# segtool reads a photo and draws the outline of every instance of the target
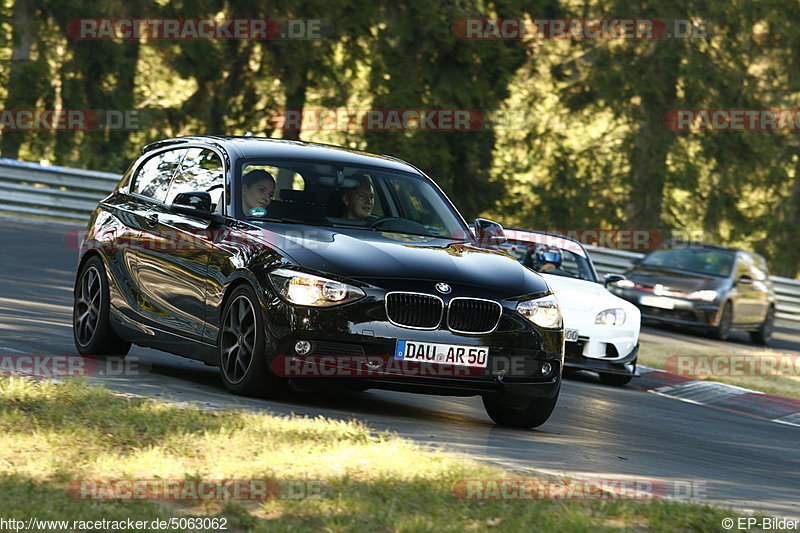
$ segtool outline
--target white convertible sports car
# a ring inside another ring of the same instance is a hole
[[[565,366],[597,372],[603,382],[612,385],[625,385],[635,376],[640,332],[640,311],[636,306],[612,294],[604,286],[625,278],[619,275],[609,273],[603,281],[598,280],[597,273],[587,252],[578,241],[558,235],[525,230],[505,229],[506,243],[498,247],[512,255],[525,265],[539,272],[550,286],[559,302],[563,316],[565,331]]]

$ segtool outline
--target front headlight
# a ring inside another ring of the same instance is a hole
[[[554,295],[549,295],[539,298],[520,302],[515,309],[526,318],[538,326],[545,328],[558,328],[562,327],[562,318],[558,302]]]
[[[619,308],[612,309],[606,309],[597,314],[595,323],[610,326],[620,325],[624,324],[626,317],[625,311]]]
[[[360,288],[330,279],[288,269],[276,269],[268,275],[274,287],[280,296],[293,304],[305,306],[324,307],[338,305],[351,302],[364,297],[365,293]]]
[[[710,301],[708,302],[714,301],[717,297],[717,292],[714,290],[702,290],[693,292],[689,295],[689,299],[693,299],[705,301]]]

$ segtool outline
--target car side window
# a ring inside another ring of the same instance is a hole
[[[178,148],[177,150],[169,150],[156,155],[146,161],[140,168],[136,175],[131,191],[164,203],[170,185],[170,181],[183,156],[187,150]]]
[[[166,198],[166,204],[172,204],[179,193],[194,191],[206,191],[210,193],[213,207],[219,205],[223,197],[224,178],[223,173],[223,164],[219,156],[213,150],[201,148],[189,148],[183,160],[179,170],[173,179]]]

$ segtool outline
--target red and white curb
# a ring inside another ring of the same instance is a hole
[[[630,386],[652,393],[699,405],[703,405],[738,413],[782,424],[800,427],[800,400],[782,397],[727,384],[697,379],[643,366],[636,368],[641,375],[632,381]]]

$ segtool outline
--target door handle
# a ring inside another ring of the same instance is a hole
[[[159,214],[153,213],[149,213],[145,218],[149,225],[154,225],[158,223],[159,222],[158,215]]]

